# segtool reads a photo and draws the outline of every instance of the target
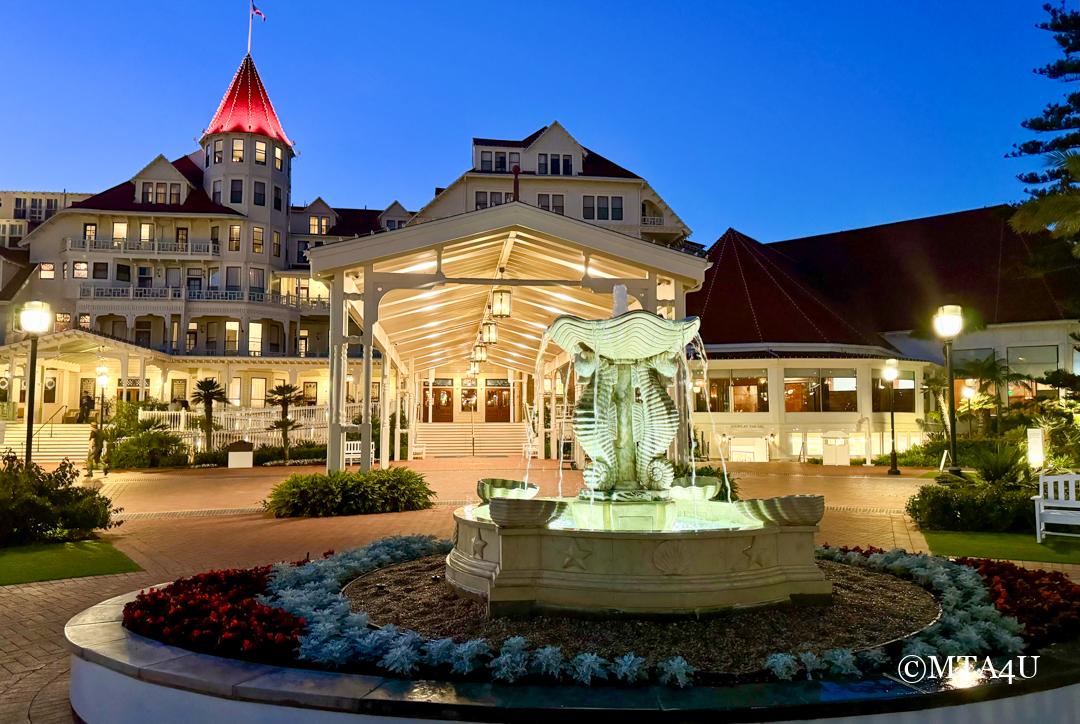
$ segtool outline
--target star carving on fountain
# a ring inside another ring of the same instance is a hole
[[[482,558],[484,550],[488,544],[488,541],[483,540],[480,529],[478,527],[471,541],[473,557]]]
[[[562,568],[566,569],[575,568],[583,571],[586,569],[585,560],[593,553],[582,547],[576,539],[572,539],[567,549]]]
[[[750,545],[743,549],[742,554],[747,558],[747,568],[763,568],[765,565],[764,559],[768,553],[765,548],[756,546],[758,536],[754,536],[751,540]]]

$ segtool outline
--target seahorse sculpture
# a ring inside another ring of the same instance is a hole
[[[614,387],[613,370],[610,364],[603,364],[601,359],[591,350],[583,349],[575,355],[574,371],[585,386],[573,412],[573,428],[577,440],[592,462],[583,473],[585,484],[590,490],[607,491],[616,487],[616,456],[613,427],[616,417],[613,396]]]
[[[660,355],[644,361],[634,369],[634,383],[640,392],[640,427],[635,426],[637,479],[644,488],[651,490],[665,490],[670,488],[674,478],[673,467],[665,455],[678,430],[678,410],[666,390],[675,374],[676,360],[669,355]]]

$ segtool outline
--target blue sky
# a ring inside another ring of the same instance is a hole
[[[1013,174],[1033,163],[1003,159],[1011,144],[1027,137],[1018,123],[1064,93],[1064,86],[1035,76],[1030,70],[1058,55],[1049,34],[1032,27],[1043,18],[1042,0],[786,2],[621,3],[312,2],[259,0],[268,22],[256,22],[253,55],[287,132],[299,150],[292,196],[297,203],[322,195],[333,205],[383,207],[396,198],[415,209],[467,168],[471,136],[521,137],[556,118],[581,142],[647,178],[707,245],[731,225],[763,242],[1019,200],[1023,191]],[[245,51],[247,0],[88,3],[58,0],[6,6],[0,66],[8,69],[6,113],[0,114],[5,149],[0,167],[0,188],[99,191],[130,177],[159,152],[171,157],[192,151]]]

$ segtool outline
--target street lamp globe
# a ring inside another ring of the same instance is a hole
[[[108,374],[99,374],[96,379],[98,384],[101,388],[105,388],[109,380]]]
[[[891,383],[895,381],[898,377],[899,372],[898,367],[898,360],[894,358],[890,358],[885,361],[885,365],[882,371],[882,379],[887,382]]]
[[[24,305],[19,314],[20,327],[23,332],[36,335],[44,333],[48,331],[51,319],[51,311],[49,306],[46,302],[30,301]]]
[[[962,330],[963,326],[962,308],[958,305],[944,305],[939,308],[933,318],[933,324],[935,332],[939,338],[946,340],[951,340],[956,338]]]

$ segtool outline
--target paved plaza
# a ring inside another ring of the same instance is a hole
[[[437,506],[427,511],[338,518],[277,520],[257,511],[261,499],[289,472],[319,468],[228,470],[192,470],[110,475],[102,490],[124,509],[124,524],[105,536],[143,568],[141,572],[0,587],[0,722],[71,722],[67,700],[68,658],[63,643],[63,625],[73,614],[105,598],[211,568],[252,565],[321,555],[324,551],[345,549],[393,534],[427,533],[447,538],[451,533],[453,508],[475,500],[475,482],[478,477],[520,478],[525,474],[524,461],[518,458],[416,460],[409,465],[425,473],[439,497]],[[765,497],[795,493],[825,494],[828,506],[817,541],[926,550],[925,540],[901,512],[905,501],[923,481],[914,470],[898,478],[884,476],[882,468],[836,468],[781,463],[732,465],[742,497]],[[561,475],[551,461],[533,461],[529,471],[530,481],[540,484],[542,494],[557,494]],[[574,493],[581,485],[580,471],[563,471],[561,483],[564,493]]]

